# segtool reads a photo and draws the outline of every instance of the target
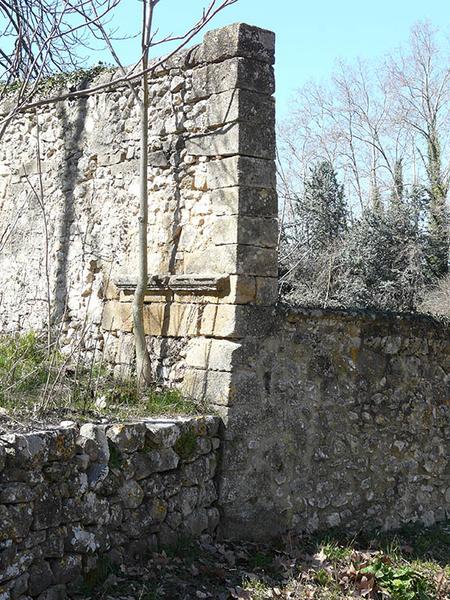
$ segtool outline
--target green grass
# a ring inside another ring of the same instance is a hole
[[[6,335],[0,336],[0,405],[6,407],[16,400],[18,396],[22,397],[36,391],[46,382],[51,366],[50,366],[44,341],[33,332],[22,335]]]
[[[182,414],[189,415],[200,414],[202,411],[202,407],[197,403],[190,399],[185,399],[177,389],[168,389],[167,390],[157,391],[152,391],[148,396],[145,403],[145,409],[147,414],[152,415],[171,415]]]
[[[250,592],[252,600],[263,600],[274,597],[271,593],[271,586],[265,582],[260,579],[250,578],[244,578],[242,588],[246,591]]]
[[[298,547],[319,559],[311,574],[316,585],[324,589],[330,598],[348,598],[346,594],[361,585],[371,584],[377,596],[368,596],[397,600],[432,600],[449,598],[448,592],[438,592],[438,579],[443,577],[447,583],[450,578],[450,522],[427,527],[417,524],[407,525],[396,531],[388,532],[377,530],[361,532],[354,537],[343,531],[321,533],[298,540]],[[340,590],[336,588],[337,582],[345,580],[347,575],[347,589]]]
[[[325,554],[328,560],[332,561],[332,562],[345,560],[351,556],[353,549],[349,546],[340,544],[330,539],[321,544],[321,549]]]
[[[139,391],[134,379],[122,380],[114,379],[105,366],[94,363],[87,365],[78,359],[72,365],[55,349],[48,352],[45,339],[33,332],[22,335],[0,335],[0,406],[13,416],[39,415],[43,417],[53,415],[82,421],[111,416],[117,419],[130,419],[136,417],[187,415],[199,414],[207,408],[183,397],[178,390],[155,388]]]

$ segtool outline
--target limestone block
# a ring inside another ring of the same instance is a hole
[[[202,317],[200,332],[203,335],[213,335],[221,337],[239,337],[236,310],[238,307],[231,305],[206,305]]]
[[[242,275],[231,275],[229,279],[230,283],[230,290],[228,295],[229,296],[223,299],[219,299],[219,303],[228,301],[229,303],[236,304],[245,304],[254,302],[256,297],[256,282],[254,277]]]
[[[202,320],[200,331],[200,335],[213,335],[217,337],[230,338],[238,339],[247,336],[257,337],[265,335],[269,332],[273,326],[273,311],[272,307],[248,305],[207,305],[203,311]]]
[[[217,339],[211,339],[201,337],[192,339],[186,348],[186,364],[190,367],[201,369],[208,369],[224,371],[231,371],[232,367],[233,354],[237,352],[241,346],[240,343],[227,340]]]
[[[119,302],[115,300],[105,302],[102,321],[102,328],[105,330],[119,330],[131,333],[133,325],[131,303]]]
[[[220,63],[209,64],[193,70],[192,81],[191,99],[196,101],[225,91],[236,89],[244,89],[264,94],[270,95],[274,93],[275,89],[275,85],[273,67],[269,64],[251,60],[244,58],[231,58]]]
[[[152,445],[156,444],[156,445],[168,448],[174,445],[181,433],[180,429],[176,423],[172,422],[154,422],[150,421],[145,424],[147,429],[146,438]]]
[[[164,168],[169,166],[169,162],[167,158],[167,157],[163,151],[157,151],[149,153],[148,162],[148,164],[151,166]]]
[[[212,237],[216,245],[233,243],[257,246],[269,248],[276,248],[278,241],[278,223],[276,219],[251,217],[241,217],[237,216],[224,216],[217,218],[213,225],[212,233]]]
[[[236,89],[213,95],[207,100],[206,111],[206,127],[216,127],[222,124],[234,122],[234,121],[245,122],[253,125],[262,124],[275,128],[275,106],[274,99],[268,96],[247,90],[236,90]]]
[[[155,304],[144,305],[144,321],[145,333],[148,335],[158,335],[180,337],[196,335],[198,333],[199,307],[196,305],[177,303]]]
[[[256,128],[254,125],[246,123],[225,124],[222,128],[198,136],[194,136],[186,141],[186,149],[189,155],[204,156],[230,156],[238,154],[268,159],[275,159],[275,131],[273,126],[269,125],[262,125]]]
[[[199,325],[200,311],[199,307],[195,305],[181,304],[172,303],[174,304],[167,305],[166,311],[167,335],[175,337],[180,337],[198,335]]]
[[[274,190],[276,185],[275,162],[246,156],[234,156],[218,160],[210,161],[207,166],[207,181],[209,189],[225,188],[236,186],[245,186],[251,188],[266,188]]]
[[[215,214],[219,216],[224,215],[259,216],[264,217],[268,216],[277,217],[277,196],[274,189],[258,189],[242,186],[215,189],[211,193],[211,200],[213,204]]]
[[[125,508],[137,508],[142,502],[144,498],[144,493],[141,487],[137,482],[132,480],[125,482],[119,490],[118,494]]]
[[[118,300],[119,298],[120,293],[113,281],[109,280],[106,285],[104,294],[106,299],[109,300]]]
[[[201,48],[201,55],[196,58],[208,62],[217,62],[235,56],[239,56],[246,57],[273,64],[275,57],[275,34],[270,31],[252,26],[242,23],[237,23],[221,28],[206,33]]]
[[[228,277],[227,285],[213,295],[208,294],[204,292],[199,293],[179,292],[174,294],[174,301],[178,303],[205,304],[213,304],[217,303],[222,304],[244,304],[251,303],[256,301],[256,280],[254,276],[232,275]]]
[[[185,255],[184,260],[184,269],[186,273],[199,273],[207,266],[209,271],[214,272],[236,273],[237,247],[234,245],[222,246],[216,247],[212,242],[210,245]]]
[[[232,376],[231,372],[211,371],[191,368],[185,372],[184,378],[180,388],[182,394],[188,397],[212,403],[221,406],[225,406],[232,402],[233,391],[231,387]]]
[[[206,248],[189,254],[185,257],[184,266],[186,272],[197,273],[207,264],[210,269],[214,271],[228,271],[230,274],[276,277],[278,268],[277,261],[277,252],[275,248],[265,248],[254,246],[238,244],[225,244]]]
[[[276,248],[267,248],[240,244],[236,246],[237,250],[237,273],[242,274],[259,276],[276,277],[278,273],[278,261]]]
[[[146,428],[144,424],[139,423],[137,424],[116,424],[108,428],[106,434],[108,439],[122,452],[133,452],[144,447]]]

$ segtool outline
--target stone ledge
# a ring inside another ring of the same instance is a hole
[[[160,275],[149,277],[148,283],[146,289],[147,292],[161,291],[162,292],[168,291],[181,292],[202,292],[207,293],[215,292],[217,293],[225,289],[229,281],[229,275],[188,275]],[[133,294],[136,288],[136,279],[124,277],[115,282],[116,287],[125,294]]]

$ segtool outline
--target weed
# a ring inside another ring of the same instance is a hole
[[[376,559],[373,563],[361,569],[361,574],[370,574],[375,577],[378,587],[393,600],[432,600],[430,583],[423,575],[406,563],[402,565],[398,566],[393,565],[384,555]]]
[[[119,380],[111,382],[111,387],[104,390],[103,396],[108,404],[116,404],[128,407],[132,407],[139,404],[139,392],[135,381],[129,380]]]
[[[322,568],[316,571],[314,575],[314,579],[319,585],[323,587],[327,587],[334,583],[332,577],[326,569]]]

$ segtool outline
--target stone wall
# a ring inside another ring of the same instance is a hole
[[[274,78],[274,37],[271,32],[240,24],[207,33],[202,44],[172,59],[156,71],[151,79],[149,282],[144,310],[146,331],[156,377],[209,404],[224,420],[223,454],[218,477],[222,536],[267,538],[289,529],[302,531],[333,527],[391,527],[416,519],[428,524],[448,514],[450,501],[449,434],[449,328],[428,318],[338,311],[284,312],[277,304],[277,200],[275,188]],[[84,338],[80,348],[86,357],[100,349],[121,376],[133,369],[133,343],[130,305],[136,261],[139,116],[131,94],[124,88],[61,103],[39,114],[49,252],[49,275],[53,321],[62,324],[62,348],[70,351],[77,339]],[[0,211],[6,228],[0,235],[0,322],[2,332],[44,326],[46,317],[45,239],[42,211],[31,193],[28,179],[37,186],[35,143],[37,128],[36,115],[22,115],[12,126],[0,151]]]
[[[274,75],[274,35],[270,32],[241,24],[206,33],[203,43],[168,60],[153,73],[149,84],[151,103],[149,118],[149,285],[145,309],[145,325],[157,378],[168,383],[181,383],[185,368],[186,346],[191,338],[208,336],[231,337],[238,335],[236,321],[244,304],[273,304],[277,291],[277,207],[275,185]],[[47,254],[52,322],[62,328],[61,346],[67,353],[78,344],[87,359],[92,352],[103,351],[118,372],[129,374],[134,361],[130,303],[137,260],[139,166],[139,112],[130,88],[112,85],[111,90],[41,108],[37,114],[21,114],[9,127],[0,149],[0,332],[44,328],[47,317],[47,282],[45,274]],[[44,198],[42,210],[32,188],[39,190],[39,173],[36,148],[39,133]],[[113,79],[115,75],[106,73],[92,84]]]
[[[222,512],[223,532],[234,537],[271,537],[287,530],[308,531],[342,526],[354,531],[379,527],[390,529],[413,520],[428,525],[450,516],[450,339],[448,326],[427,317],[344,311],[284,310],[278,307],[268,330],[264,327],[242,342],[233,357],[232,389],[236,390],[226,409],[226,426],[219,500]]]
[[[136,561],[150,551],[173,544],[179,536],[197,537],[204,533],[214,534],[220,515],[214,506],[217,496],[214,480],[219,444],[218,434],[219,419],[212,417],[151,420],[133,424],[95,425],[86,423],[80,427],[68,423],[66,427],[27,434],[10,434],[0,436],[0,600],[20,598],[64,598],[84,582],[95,579],[96,568],[100,577],[102,564]]]

